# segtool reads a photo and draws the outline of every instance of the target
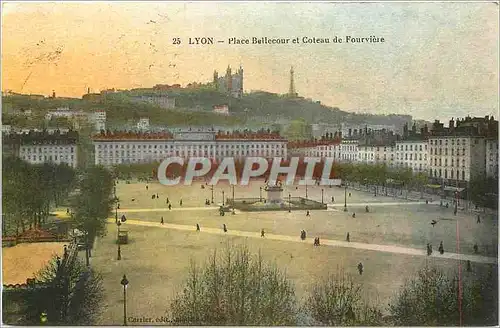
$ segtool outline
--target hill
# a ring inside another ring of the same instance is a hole
[[[60,107],[69,107],[76,110],[90,111],[97,108],[106,110],[108,118],[114,124],[124,123],[145,116],[150,117],[151,124],[172,126],[179,125],[209,125],[228,126],[243,125],[247,122],[256,124],[261,123],[273,123],[277,120],[286,121],[301,119],[308,123],[325,123],[338,124],[342,122],[376,124],[393,124],[398,127],[412,120],[411,115],[382,115],[360,114],[343,111],[335,107],[329,107],[309,99],[299,98],[289,98],[276,94],[260,91],[246,94],[240,99],[230,97],[209,88],[190,89],[186,88],[180,88],[164,91],[158,91],[151,89],[137,89],[100,94],[90,100],[61,98],[54,98],[34,99],[28,96],[21,95],[2,97],[3,117],[4,124],[8,124],[9,117],[8,110],[16,110],[31,109],[36,116],[42,116],[49,109]],[[158,94],[166,95],[175,98],[176,109],[170,111],[148,103],[137,103],[133,97]],[[212,113],[212,106],[222,104],[228,104],[231,116],[220,115]]]

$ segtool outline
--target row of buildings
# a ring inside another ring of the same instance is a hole
[[[491,117],[477,118],[468,117],[457,121],[450,120],[448,127],[436,120],[429,131],[427,126],[417,131],[414,124],[410,130],[406,124],[403,128],[403,135],[395,134],[391,131],[376,132],[364,129],[362,133],[352,133],[345,137],[341,131],[327,133],[320,139],[298,142],[290,142],[276,132],[266,130],[221,132],[213,129],[183,130],[156,132],[113,132],[104,130],[93,136],[95,164],[109,166],[121,164],[144,163],[160,161],[169,156],[192,157],[207,157],[217,163],[226,157],[242,158],[252,156],[271,158],[276,157],[307,156],[330,158],[337,162],[376,164],[383,164],[391,168],[410,168],[415,173],[423,173],[436,181],[460,184],[469,181],[477,176],[498,177],[498,122]],[[72,166],[76,165],[77,150],[75,132],[69,131],[65,133],[53,133],[51,137],[44,136],[44,132],[33,132],[21,134],[12,134],[7,137],[8,149],[28,162],[37,163],[46,161],[65,162]]]

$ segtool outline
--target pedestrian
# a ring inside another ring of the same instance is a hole
[[[118,249],[117,260],[121,260],[121,249],[120,245],[118,245]]]
[[[65,213],[69,214],[70,213],[69,208],[67,208],[67,212]]]
[[[331,198],[332,204],[334,201],[334,196],[332,196]]]
[[[369,207],[367,206],[366,205],[365,210],[368,214],[369,210]]]
[[[428,204],[428,200],[426,200],[426,204]]]
[[[182,201],[182,200],[181,198],[179,203],[181,207],[183,202]]]
[[[307,217],[311,216],[310,215],[309,209],[308,211],[307,209],[306,216]]]
[[[264,237],[265,236],[265,232],[264,229],[261,229],[261,237]]]
[[[438,249],[440,253],[441,254],[445,253],[444,252],[443,242],[441,241]]]
[[[346,241],[349,242],[350,242],[350,235],[348,231],[346,238]]]
[[[429,257],[432,253],[432,248],[430,244],[428,243],[426,247],[427,247],[427,254]]]
[[[198,223],[196,225],[196,231],[200,231],[200,227]]]
[[[352,215],[352,218],[355,218],[356,216],[356,214],[354,212]]]
[[[473,247],[475,255],[476,254],[478,253],[478,246],[476,242]]]
[[[161,219],[161,223],[163,226],[164,222],[164,219],[162,215]]]
[[[169,204],[170,203],[169,198],[167,196],[166,203]]]
[[[168,206],[169,210],[171,210],[172,206],[170,203]]]
[[[363,264],[360,262],[357,267],[358,269],[359,274],[362,275],[363,271]]]
[[[471,265],[471,261],[469,260],[467,260],[467,271],[470,272],[472,271]]]
[[[481,215],[477,215],[477,223],[481,223],[480,216]]]
[[[305,230],[302,230],[301,233],[301,239],[304,240],[306,239],[306,234]]]
[[[146,185],[146,190],[148,190],[148,185]]]
[[[159,194],[157,192],[156,197],[157,198],[159,198]]]
[[[226,234],[227,230],[226,224],[223,224],[223,230]]]
[[[351,193],[349,193],[349,197],[351,197]]]

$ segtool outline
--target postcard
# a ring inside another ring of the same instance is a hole
[[[499,2],[183,2],[2,2],[2,321],[3,325],[256,326],[498,326],[498,212]]]

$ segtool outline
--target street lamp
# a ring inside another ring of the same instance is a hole
[[[235,201],[235,185],[232,185],[232,213],[234,216],[235,212],[235,207],[234,209]]]
[[[126,317],[126,289],[129,282],[126,277],[126,275],[123,275],[123,277],[120,283],[123,287],[124,303],[124,326],[128,325],[127,324]]]
[[[289,200],[289,209],[288,211],[290,214],[291,210],[291,196],[290,192],[288,196]]]
[[[258,201],[262,202],[262,187],[259,187],[260,193],[260,198],[259,196],[260,200]]]
[[[305,187],[306,185],[305,193],[305,197],[307,201],[308,198],[308,192],[307,183],[307,179],[306,182]]]
[[[214,202],[214,187],[215,186],[211,185],[211,204],[215,203]]]
[[[347,182],[345,182],[345,201],[344,208],[344,212],[345,212],[349,211],[347,209]]]
[[[222,201],[222,206],[226,205],[225,204],[225,199],[224,201],[225,197],[224,195],[225,193],[226,192],[222,191],[223,200]]]
[[[324,204],[324,189],[321,189],[321,203]]]

